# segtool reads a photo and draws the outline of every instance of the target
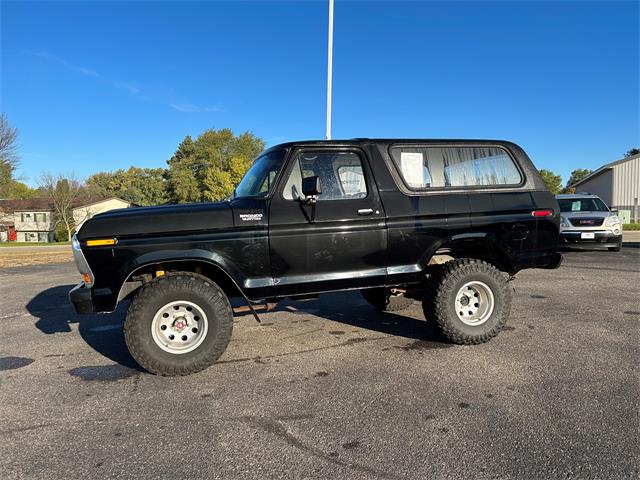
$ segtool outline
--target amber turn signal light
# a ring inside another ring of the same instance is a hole
[[[88,240],[87,239],[86,246],[90,247],[97,246],[105,246],[114,245],[116,244],[116,240],[115,238],[112,238],[108,239],[102,239]]]

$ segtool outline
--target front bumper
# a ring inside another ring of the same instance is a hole
[[[583,246],[587,247],[589,246],[614,247],[620,245],[622,241],[622,235],[616,235],[609,231],[581,231],[577,230],[573,231],[560,231],[560,243],[563,245]],[[593,233],[594,238],[582,238],[582,233]]]
[[[91,289],[85,286],[84,282],[81,282],[72,289],[69,293],[69,299],[78,314],[90,314],[95,312],[92,296]]]

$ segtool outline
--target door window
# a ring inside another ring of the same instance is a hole
[[[302,179],[307,177],[318,176],[321,184],[322,192],[318,197],[318,201],[354,199],[364,198],[368,195],[361,157],[353,152],[313,152],[305,151],[297,155],[290,175],[285,185],[283,193],[284,199],[295,200],[302,197]]]

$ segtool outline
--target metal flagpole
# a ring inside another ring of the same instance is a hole
[[[333,24],[334,0],[329,0],[329,16],[328,39],[328,54],[327,77],[327,95],[326,118],[326,139],[331,140],[331,126],[332,80],[332,61],[333,39]]]

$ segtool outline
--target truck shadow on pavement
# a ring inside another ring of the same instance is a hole
[[[313,316],[339,323],[347,326],[365,329],[389,335],[423,342],[432,343],[434,347],[453,346],[429,323],[424,320],[420,303],[416,301],[410,308],[396,313],[379,311],[367,303],[358,292],[351,291],[349,292],[329,293],[321,295],[318,299],[310,301],[298,301],[286,299],[278,303],[270,313],[287,312],[303,316]],[[413,318],[417,312],[419,319]],[[329,333],[337,331],[330,328]],[[251,315],[249,312],[243,315]]]
[[[46,334],[72,333],[71,325],[77,324],[80,335],[85,342],[98,353],[121,365],[138,370],[142,370],[130,355],[124,342],[123,325],[128,302],[123,302],[113,314],[80,315],[76,314],[68,299],[68,294],[74,285],[64,285],[50,288],[39,293],[29,301],[26,307],[29,313],[38,319],[34,325],[42,332]]]
[[[273,311],[260,315],[264,324],[273,324],[273,315],[279,312],[286,312],[301,316],[301,320],[291,320],[292,324],[302,321],[309,322],[314,317],[320,320],[325,319],[352,327],[359,328],[417,341],[424,348],[439,348],[452,346],[424,321],[403,315],[403,313],[379,312],[365,302],[357,292],[342,292],[322,295],[318,300],[305,302],[288,300],[281,301]],[[64,285],[50,288],[39,293],[29,301],[26,307],[29,313],[38,319],[34,326],[42,332],[49,335],[69,333],[73,332],[72,325],[76,324],[81,337],[94,350],[112,361],[129,368],[141,370],[129,353],[124,340],[123,327],[128,302],[123,302],[116,311],[110,314],[92,315],[77,315],[68,300],[68,293],[74,285]],[[335,336],[347,333],[334,325],[327,328],[327,333]],[[421,308],[417,302],[411,309]],[[240,318],[251,313],[235,315]],[[231,304],[239,304],[234,298]]]

